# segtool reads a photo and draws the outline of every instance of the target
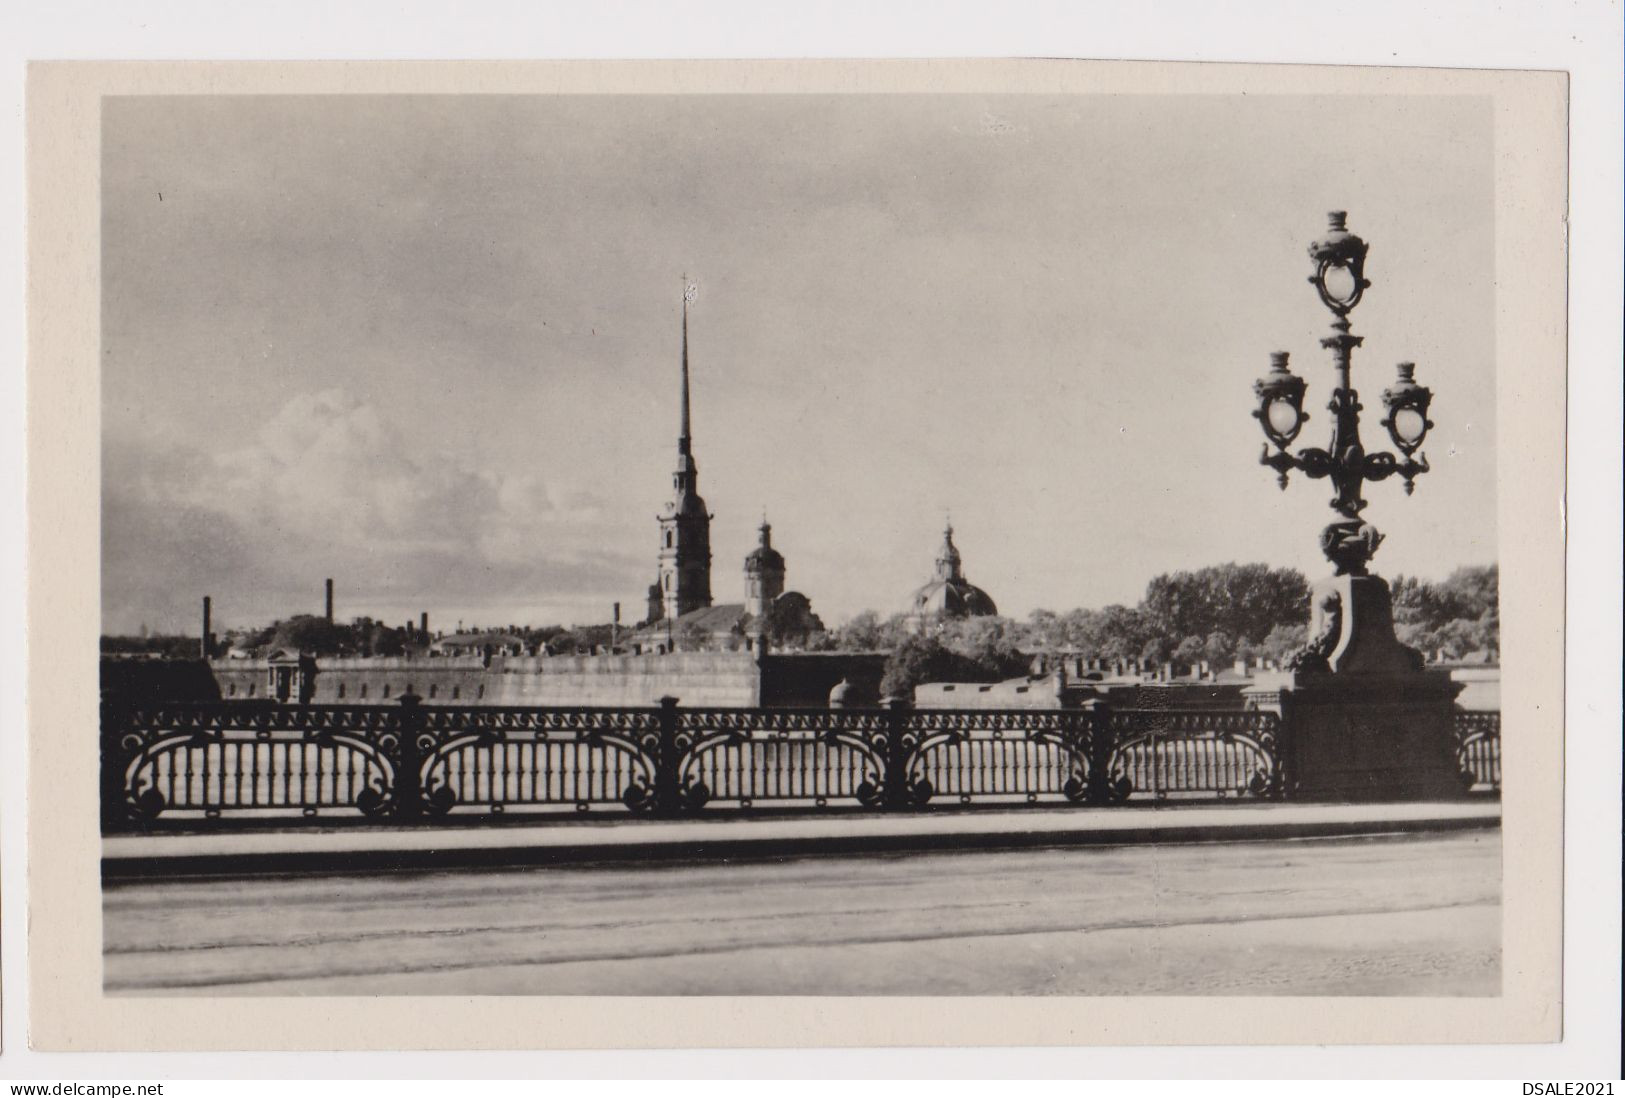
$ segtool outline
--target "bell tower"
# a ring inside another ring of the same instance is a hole
[[[963,582],[962,563],[960,554],[953,541],[953,529],[949,520],[945,526],[943,543],[935,562],[937,579],[952,582]]]
[[[659,518],[660,536],[658,579],[665,618],[672,621],[685,613],[712,605],[710,581],[709,513],[697,490],[697,465],[693,457],[691,430],[688,326],[688,307],[695,294],[695,286],[686,284],[683,302],[681,360],[681,405],[677,463],[673,476],[673,498]]]
[[[746,557],[745,568],[746,592],[746,612],[756,618],[762,618],[778,597],[783,594],[785,583],[785,563],[781,554],[773,548],[771,541],[771,527],[764,516],[759,532],[759,545]]]

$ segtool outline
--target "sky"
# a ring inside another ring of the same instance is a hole
[[[743,601],[742,564],[765,512],[795,588],[833,625],[864,609],[897,613],[926,579],[950,515],[966,573],[1008,616],[1137,601],[1153,575],[1236,559],[1329,574],[1316,544],[1332,489],[1296,475],[1284,494],[1263,465],[1252,384],[1280,349],[1309,383],[1302,445],[1324,445],[1332,360],[1318,345],[1331,319],[1308,284],[1307,247],[1337,208],[1370,244],[1367,297],[1352,316],[1366,446],[1387,448],[1379,395],[1404,359],[1435,392],[1426,474],[1408,499],[1397,479],[1368,487],[1366,518],[1387,534],[1374,570],[1434,577],[1496,559],[1493,155],[1490,101],[1470,97],[860,95],[162,97],[106,99],[103,120],[103,608],[107,631],[195,630],[199,599],[213,596],[217,631],[322,609],[322,579],[335,578],[338,616],[404,621],[428,610],[435,626],[604,622],[614,601],[635,621],[656,568],[657,513],[671,493],[684,278],[699,287],[690,314],[694,447],[711,521],[715,599]]]

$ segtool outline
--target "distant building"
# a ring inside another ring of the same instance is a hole
[[[743,601],[715,604],[711,591],[710,513],[699,491],[691,417],[687,299],[685,294],[681,360],[680,425],[671,501],[657,516],[659,539],[656,582],[648,588],[648,617],[603,652],[538,651],[516,632],[464,630],[431,641],[426,613],[415,633],[408,622],[406,650],[395,656],[323,655],[319,670],[313,657],[293,650],[260,654],[240,636],[222,659],[207,660],[207,680],[182,688],[138,683],[148,694],[235,699],[270,698],[289,703],[379,704],[414,695],[427,705],[652,705],[671,695],[688,705],[798,707],[826,705],[832,688],[844,681],[846,704],[876,704],[884,654],[814,651],[807,640],[825,630],[806,595],[786,588],[787,566],[764,515],[757,545],[743,560]],[[104,675],[133,677],[133,671],[104,671]]]
[[[759,531],[759,544],[745,559],[746,598],[745,611],[758,618],[764,617],[771,606],[784,592],[786,568],[784,557],[771,545],[771,526],[764,518]]]
[[[266,696],[285,703],[309,704],[314,695],[317,666],[315,658],[310,654],[297,649],[277,648],[268,654],[265,661],[266,677]]]
[[[660,538],[656,584],[649,591],[649,620],[675,620],[694,611],[711,607],[709,529],[711,517],[698,490],[698,467],[693,455],[691,431],[687,292],[683,307],[681,363],[681,406],[677,464],[673,476],[673,498],[658,518]]]
[[[497,656],[520,656],[526,654],[527,648],[524,638],[514,634],[494,632],[477,632],[473,633],[460,633],[434,640],[429,646],[429,654],[440,656],[479,656],[485,658]]]
[[[950,523],[945,527],[943,544],[937,556],[935,576],[914,593],[910,609],[910,624],[917,631],[926,631],[945,620],[998,615],[997,607],[989,594],[965,580],[960,554],[953,542],[953,529]]]
[[[722,603],[691,610],[675,618],[661,618],[640,628],[628,641],[631,653],[663,653],[675,651],[726,650],[761,651],[763,634],[795,647],[813,634],[824,632],[824,624],[812,610],[810,600],[801,592],[784,590],[786,567],[783,556],[771,545],[771,526],[765,520],[759,529],[759,545],[744,559],[745,601],[741,603]]]
[[[745,602],[714,604],[711,587],[710,514],[698,490],[698,469],[693,450],[687,305],[685,293],[682,327],[680,419],[677,462],[672,478],[673,498],[657,517],[660,537],[656,581],[647,591],[648,617],[627,641],[629,652],[641,654],[720,649],[760,651],[762,635],[799,636],[824,630],[805,595],[785,589],[785,558],[771,545],[771,526],[764,520],[759,530],[759,545],[745,558]]]

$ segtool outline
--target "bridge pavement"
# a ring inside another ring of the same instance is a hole
[[[947,851],[1255,839],[1278,839],[1428,832],[1500,826],[1499,800],[1477,798],[1452,801],[1350,804],[1233,800],[1222,803],[1177,800],[1116,808],[1061,805],[946,808],[904,813],[749,813],[716,811],[685,819],[634,818],[610,813],[558,816],[544,822],[511,817],[501,825],[477,816],[454,823],[321,827],[312,822],[266,819],[263,827],[109,836],[103,842],[103,879],[305,871],[326,872],[685,860],[818,854]]]
[[[875,855],[354,875],[113,882],[104,890],[105,983],[114,994],[1074,994],[1495,995],[1500,985],[1500,834],[1487,828],[1405,836]]]

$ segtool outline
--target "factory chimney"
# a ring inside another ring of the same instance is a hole
[[[334,620],[334,582],[332,578],[328,578],[325,582],[325,618],[328,623],[332,624]]]
[[[204,596],[202,602],[202,612],[200,650],[200,657],[205,660],[210,659],[211,653],[212,603],[210,596]]]

